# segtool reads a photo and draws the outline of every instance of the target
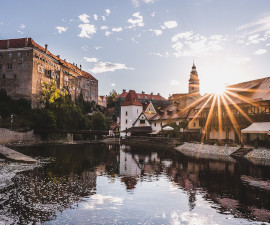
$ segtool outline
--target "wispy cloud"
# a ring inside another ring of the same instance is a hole
[[[86,62],[95,63],[99,61],[99,59],[95,58],[84,57],[84,59]]]
[[[153,32],[156,36],[159,36],[163,33],[162,30],[157,30],[159,29],[154,30],[150,29],[149,31]]]
[[[164,26],[169,29],[176,28],[178,25],[176,21],[166,21],[165,23],[164,21]]]
[[[253,53],[256,55],[263,55],[267,53],[267,50],[265,49],[259,49]]]
[[[132,28],[137,26],[139,27],[143,27],[144,25],[143,18],[140,14],[140,12],[137,12],[132,15],[132,18],[128,19],[128,21],[126,21],[132,25],[128,26],[128,28]]]
[[[108,38],[112,33],[110,31],[106,31],[105,34]]]
[[[237,28],[239,29],[238,30],[244,31],[248,33],[246,34],[252,34],[264,31],[270,30],[270,15],[267,15],[257,20],[241,26]]]
[[[111,86],[114,87],[117,85],[115,83],[111,83]]]
[[[112,31],[115,32],[120,32],[124,29],[122,27],[118,27],[116,28],[112,28]]]
[[[195,34],[191,31],[186,31],[188,32],[179,33],[172,37],[172,43],[173,41],[172,47],[175,51],[174,55],[178,57],[181,56],[204,56],[217,54],[215,53],[224,49],[224,43],[227,39],[225,36],[221,35],[214,35],[213,39],[213,35],[208,38],[204,36],[199,34]]]
[[[124,70],[122,69],[129,70],[134,70],[134,68],[127,67],[125,64],[118,63],[104,62],[100,62],[96,64],[95,65],[92,69],[89,70],[92,72],[96,74],[98,74],[108,72],[114,72],[116,70]]]
[[[67,31],[69,29],[66,27],[56,26],[55,28],[59,34],[60,34]]]
[[[80,23],[79,28],[81,28],[81,31],[79,35],[77,36],[84,38],[92,38],[93,34],[97,33],[96,32],[96,27],[94,25],[88,24],[84,23],[86,24],[81,24]]]
[[[138,7],[142,4],[146,4],[153,3],[157,0],[132,0],[132,2],[135,7]]]
[[[83,14],[78,16],[80,20],[84,23],[89,23],[90,22],[88,18],[90,18],[90,16],[86,14]]]
[[[103,30],[107,30],[108,28],[108,26],[101,26],[100,29]]]
[[[26,28],[25,24],[21,24],[19,28],[21,29],[25,29]]]
[[[98,19],[98,15],[96,14],[94,14],[93,17],[96,22]]]
[[[111,11],[109,10],[111,9],[106,9],[105,12],[106,12],[106,16],[109,16]]]
[[[97,46],[94,48],[98,51],[100,49],[102,49],[102,46]]]

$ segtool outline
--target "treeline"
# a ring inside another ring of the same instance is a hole
[[[0,127],[11,128],[12,124],[14,130],[23,131],[34,129],[69,129],[82,130],[86,129],[99,130],[108,130],[109,126],[108,122],[101,109],[94,101],[89,102],[84,100],[82,95],[79,95],[75,102],[72,101],[70,93],[66,90],[59,90],[54,82],[50,82],[43,85],[39,101],[40,101],[40,107],[32,110],[30,102],[23,99],[17,100],[13,100],[7,95],[5,90],[0,90]],[[11,124],[11,115],[13,115],[13,123]]]

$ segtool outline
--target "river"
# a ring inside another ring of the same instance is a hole
[[[119,224],[241,224],[270,224],[270,166],[255,165],[245,159],[239,160],[230,157],[223,160],[200,159],[188,157],[174,150],[113,145],[93,144],[89,145],[48,145],[25,147],[15,147],[18,151],[35,158],[39,161],[38,165],[30,165],[18,163],[9,163],[0,168],[0,224]]]

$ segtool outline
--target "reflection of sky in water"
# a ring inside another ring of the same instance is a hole
[[[41,157],[42,161],[51,161],[33,169],[34,165],[10,164],[0,170],[0,187],[2,181],[2,189],[0,188],[0,203],[4,207],[0,208],[0,224],[27,224],[33,222],[42,223],[49,220],[46,224],[188,224],[262,224],[254,221],[269,221],[270,215],[270,193],[269,189],[270,177],[270,167],[255,166],[246,162],[205,160],[184,157],[175,151],[168,151],[145,149],[125,149],[115,146],[108,150],[107,146],[95,145],[79,146],[58,146],[42,147],[25,150],[27,154],[33,157]]]
[[[118,178],[111,184],[110,178],[102,176],[97,177],[97,194],[83,199],[80,203],[73,207],[57,214],[56,220],[48,222],[47,224],[87,224],[91,223],[96,224],[159,224],[192,225],[205,224],[209,225],[216,224],[260,224],[262,223],[249,222],[244,219],[235,219],[232,215],[218,214],[216,209],[217,205],[213,203],[209,204],[202,196],[206,193],[197,190],[196,197],[196,205],[190,212],[187,193],[170,182],[166,176],[162,175],[159,180],[151,182],[138,182],[135,189],[131,192],[127,192],[126,187]]]

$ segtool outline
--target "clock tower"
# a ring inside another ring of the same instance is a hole
[[[194,65],[194,61],[193,63],[192,70],[191,70],[189,82],[189,94],[193,94],[195,93],[200,94],[199,81],[198,75],[195,64]]]

